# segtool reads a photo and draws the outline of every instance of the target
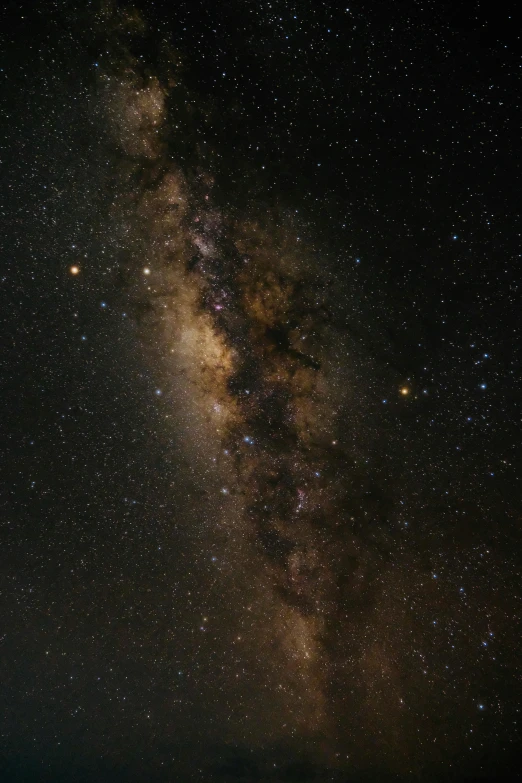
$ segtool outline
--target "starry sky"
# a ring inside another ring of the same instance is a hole
[[[270,783],[515,780],[520,743],[521,455],[520,190],[520,41],[513,7],[500,1],[495,11],[432,0],[339,3],[250,0],[121,3],[120,2],[7,3],[2,10],[1,269],[2,491],[0,578],[0,768],[3,780],[32,783]]]

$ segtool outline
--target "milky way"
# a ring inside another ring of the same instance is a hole
[[[300,236],[299,221],[287,211],[261,210],[230,214],[215,201],[213,175],[201,164],[185,172],[176,156],[175,109],[168,110],[169,95],[179,87],[173,60],[170,74],[163,81],[143,68],[127,51],[99,73],[100,92],[114,139],[121,153],[122,191],[128,181],[129,193],[118,206],[118,219],[126,214],[131,243],[138,243],[142,278],[134,283],[133,296],[156,310],[162,323],[162,350],[172,363],[172,372],[184,378],[179,394],[189,421],[186,446],[194,460],[207,448],[218,454],[224,494],[234,494],[246,547],[235,567],[245,572],[256,563],[262,567],[261,591],[270,597],[272,634],[280,638],[281,654],[290,676],[299,678],[298,697],[305,705],[294,717],[295,725],[334,737],[327,703],[340,684],[332,678],[340,623],[355,622],[361,602],[385,559],[376,542],[365,542],[362,532],[363,496],[371,495],[371,485],[339,442],[337,416],[346,393],[337,362],[344,338],[329,309],[332,283]]]

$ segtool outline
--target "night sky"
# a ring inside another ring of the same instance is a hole
[[[1,302],[0,781],[36,783],[253,783],[516,780],[520,748],[521,662],[521,442],[520,45],[514,7],[422,0],[353,3],[241,0],[120,3],[55,1],[4,3],[1,15]]]

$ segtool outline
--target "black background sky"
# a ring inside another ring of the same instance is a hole
[[[507,4],[465,6],[447,2],[284,3],[136,2],[151,27],[134,49],[151,71],[161,67],[161,42],[167,39],[184,59],[183,84],[195,110],[181,116],[180,142],[170,155],[190,169],[196,138],[209,149],[200,159],[214,173],[219,202],[231,214],[257,207],[301,216],[304,240],[334,282],[331,307],[336,325],[350,337],[347,361],[355,387],[348,440],[377,483],[393,523],[385,546],[415,558],[418,579],[411,582],[409,596],[418,600],[419,643],[436,689],[444,693],[453,764],[447,778],[515,777],[519,730],[520,490],[520,42],[513,9]],[[381,779],[395,771],[384,761],[349,771],[312,767],[303,738],[286,748],[243,738],[221,748],[218,726],[238,698],[228,674],[216,682],[217,662],[231,658],[227,637],[238,622],[226,609],[243,582],[215,589],[212,536],[195,531],[190,519],[204,517],[213,482],[202,477],[183,448],[181,432],[164,424],[175,399],[159,360],[163,349],[153,330],[132,311],[124,273],[125,236],[111,208],[118,190],[117,165],[95,87],[104,38],[94,26],[94,5],[7,3],[2,10],[2,161],[1,380],[2,384],[1,713],[0,767],[5,781],[249,780]],[[206,602],[212,605],[218,627],[210,642],[193,636]],[[437,708],[430,705],[418,717],[435,734]],[[256,705],[255,678],[247,679],[240,697]],[[414,775],[429,780],[429,750]],[[261,712],[270,723],[270,702],[263,696]],[[411,527],[411,542],[403,545],[404,523]],[[74,263],[83,269],[77,280],[68,271]]]

